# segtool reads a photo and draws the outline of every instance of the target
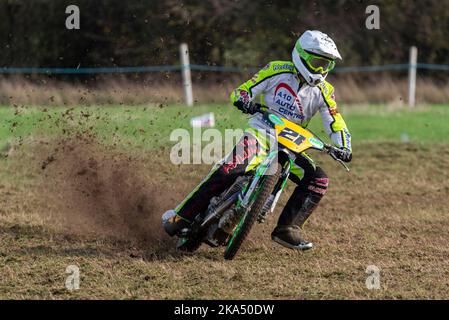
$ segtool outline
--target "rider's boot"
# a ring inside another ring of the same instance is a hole
[[[182,235],[182,230],[188,228],[191,224],[191,222],[177,214],[176,210],[169,210],[164,213],[162,217],[162,221],[163,227],[167,233],[171,236],[178,235],[179,237],[176,247],[179,250],[188,252],[192,252],[200,247],[201,243],[198,239],[190,239]]]
[[[304,193],[299,187],[297,187],[284,208],[279,219],[278,224],[271,234],[272,240],[288,248],[299,250],[307,250],[312,248],[313,244],[303,239],[301,235],[301,228],[307,219],[311,214],[313,210],[310,205],[310,200],[306,201],[308,197]]]
[[[300,227],[293,225],[282,226],[278,225],[273,231],[271,236],[273,241],[277,242],[285,247],[292,249],[303,251],[311,249],[314,245],[312,243],[305,240],[301,237]]]
[[[162,216],[162,224],[165,231],[171,236],[173,236],[180,232],[183,229],[188,227],[191,223],[190,221],[184,218],[177,214],[178,213],[174,210],[167,210]]]
[[[309,190],[305,190],[301,187],[297,187],[290,198],[280,216],[277,226],[272,233],[272,240],[288,248],[299,250],[307,250],[312,248],[313,244],[305,240],[301,237],[301,230],[308,219],[317,206],[324,193],[319,193]]]

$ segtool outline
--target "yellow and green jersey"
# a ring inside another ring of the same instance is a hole
[[[351,136],[344,120],[338,111],[334,93],[334,89],[332,85],[326,81],[315,87],[309,85],[305,82],[300,80],[295,69],[293,62],[287,61],[273,61],[269,63],[249,80],[244,83],[232,92],[231,99],[233,103],[240,99],[246,101],[251,100],[262,104],[270,108],[271,111],[279,115],[304,127],[306,127],[314,115],[319,111],[326,131],[336,145],[340,147],[344,147],[351,150]],[[259,129],[269,129],[262,119],[261,114],[256,114],[250,121],[250,126]]]

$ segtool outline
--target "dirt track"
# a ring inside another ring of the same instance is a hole
[[[162,234],[160,226],[160,213],[177,203],[207,172],[208,166],[177,167],[169,164],[163,150],[160,154],[125,153],[114,148],[101,146],[89,138],[61,140],[57,143],[36,145],[32,150],[18,151],[9,158],[4,170],[15,178],[1,184],[0,241],[0,298],[66,298],[70,297],[103,298],[372,298],[447,298],[449,294],[449,212],[449,147],[431,148],[406,144],[367,144],[356,146],[354,163],[350,175],[326,158],[318,157],[332,178],[329,193],[307,227],[305,235],[316,244],[316,249],[306,253],[298,253],[283,249],[270,241],[269,236],[277,217],[271,217],[267,224],[256,226],[247,245],[233,262],[222,261],[221,251],[204,247],[195,255],[184,255],[173,251],[173,241]],[[64,288],[65,269],[68,264],[79,264],[82,274],[81,290],[71,293]],[[381,270],[381,290],[368,290],[365,286],[367,265],[377,265]],[[283,195],[280,206],[286,203],[287,195]]]

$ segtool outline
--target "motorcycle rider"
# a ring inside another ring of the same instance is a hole
[[[311,119],[318,111],[321,115],[324,127],[334,144],[339,148],[333,151],[333,156],[346,162],[350,162],[352,158],[351,137],[344,120],[338,111],[333,88],[325,79],[335,65],[335,61],[342,58],[333,40],[327,35],[319,31],[308,30],[298,39],[292,52],[292,61],[273,61],[269,63],[249,80],[232,92],[231,97],[232,104],[244,113],[254,114],[256,109],[255,98],[260,98],[261,104],[268,107],[270,111],[302,126],[306,127]],[[162,217],[164,230],[171,236],[189,225],[197,215],[205,211],[211,198],[218,195],[231,186],[237,177],[249,171],[261,162],[261,158],[268,147],[267,142],[259,133],[263,130],[270,130],[262,120],[261,114],[256,114],[249,122],[250,127],[234,148],[233,152],[215,166],[201,183],[173,210],[167,211]],[[290,178],[297,186],[289,199],[280,216],[276,227],[272,233],[272,239],[286,247],[299,250],[306,250],[312,248],[313,244],[301,238],[301,229],[326,192],[330,180],[321,167],[316,165],[307,154],[303,153],[295,160],[295,165],[291,170]]]

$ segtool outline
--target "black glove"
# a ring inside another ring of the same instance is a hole
[[[247,100],[249,101],[245,101],[241,99],[238,100],[234,102],[234,106],[235,106],[244,113],[247,114],[253,114],[256,112],[257,108],[256,104],[254,102]]]
[[[352,153],[349,149],[345,148],[332,148],[331,150],[330,148],[329,154],[336,160],[341,160],[345,162],[351,162],[352,158]]]

